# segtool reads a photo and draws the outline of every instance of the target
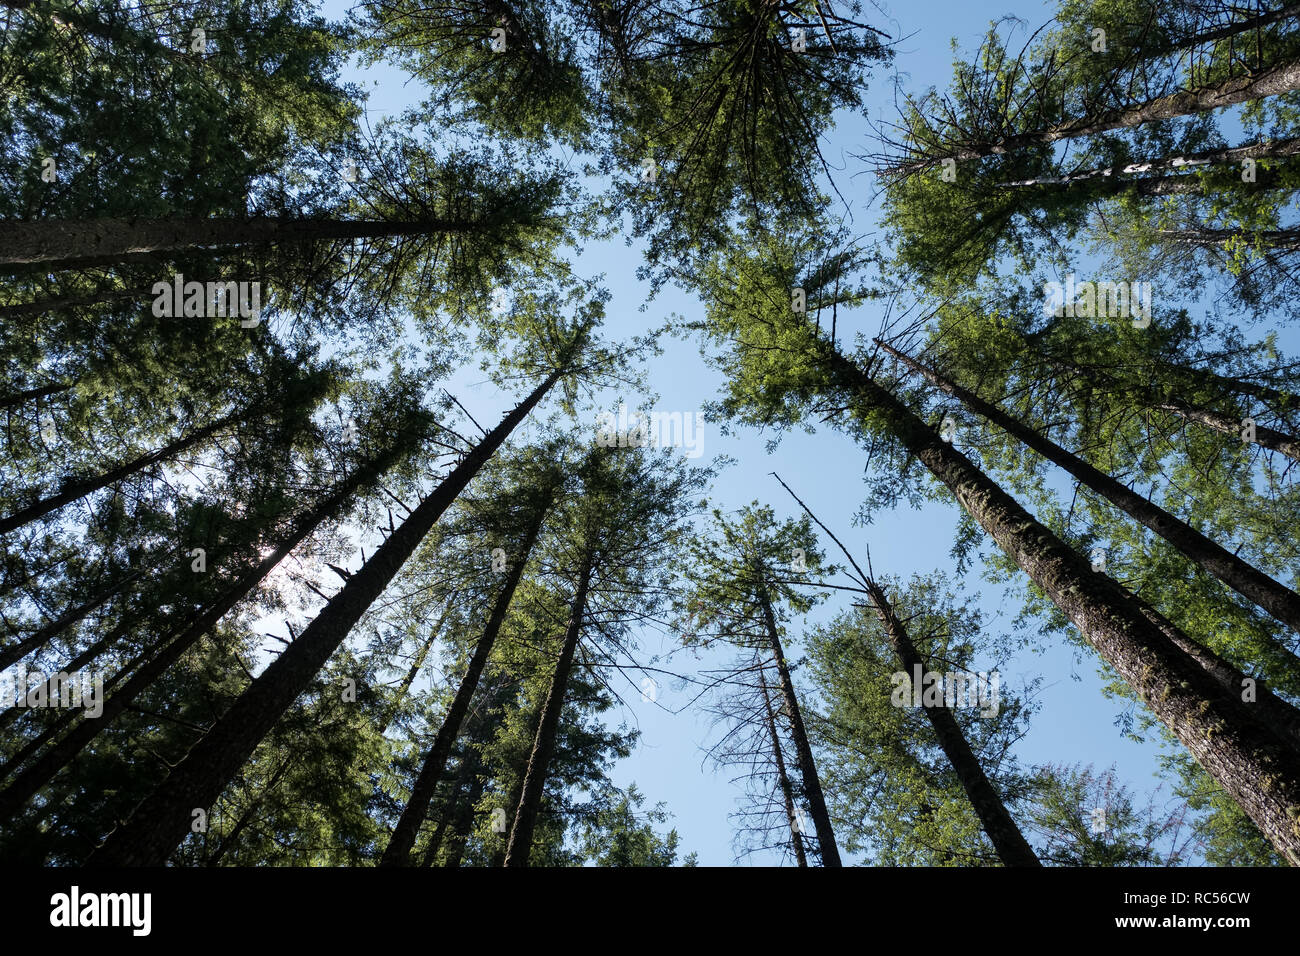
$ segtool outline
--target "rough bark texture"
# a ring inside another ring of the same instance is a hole
[[[1126,179],[1122,177],[1240,163],[1244,159],[1279,159],[1300,155],[1300,137],[1274,141],[1263,141],[1243,146],[1209,150],[1132,163],[1122,166],[1101,167],[1067,174],[1059,177],[1040,177],[997,184],[1002,187],[1065,186],[1097,180],[1109,181],[1116,192],[1135,185],[1143,195],[1157,195],[1183,191],[1169,188],[1169,184],[1188,177],[1180,176],[1139,179]],[[1256,185],[1268,189],[1276,177],[1262,168],[1256,170]]]
[[[877,338],[878,345],[905,365],[1053,463],[1170,543],[1189,559],[1293,629],[1300,630],[1300,596],[1205,536],[1188,524],[995,406]]]
[[[805,796],[808,803],[818,841],[819,855],[825,867],[841,867],[841,861],[801,712],[785,658],[770,600],[765,585],[761,585],[759,597],[764,616],[764,621],[778,673],[780,691],[788,714]]]
[[[426,816],[452,747],[467,713],[494,644],[545,518],[545,509],[539,509],[533,523],[528,529],[521,551],[510,569],[454,698],[416,779],[406,806],[394,828],[380,861],[381,866],[410,866],[410,852]]]
[[[1234,696],[1168,638],[1172,623],[1157,626],[1128,592],[1106,576],[1092,571],[1088,562],[1028,514],[1023,507],[859,367],[822,342],[822,356],[834,381],[849,389],[861,403],[879,411],[889,432],[947,487],[997,544],[1039,585],[1140,698],[1245,811],[1279,852],[1293,864],[1300,864],[1300,756],[1255,719],[1249,704]]]
[[[504,862],[505,867],[527,867],[548,769],[553,754],[573,659],[583,626],[593,561],[593,544],[589,541],[584,548],[584,556],[562,647],[552,678],[523,780],[520,797],[508,839]]]
[[[1006,808],[1000,796],[987,777],[951,711],[942,706],[928,707],[923,708],[941,746],[1002,862],[1007,866],[1039,867],[1041,863]],[[906,629],[882,590],[873,580],[866,581],[870,599],[905,673],[914,674],[917,668],[925,669],[925,665],[915,648]]]
[[[310,684],[353,627],[472,478],[562,374],[557,369],[495,427],[385,541],[312,622],[244,692],[121,827],[116,828],[86,862],[97,866],[162,865],[188,833],[192,809],[209,807],[269,731]]]

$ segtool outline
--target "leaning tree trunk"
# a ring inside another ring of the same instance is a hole
[[[381,866],[410,866],[410,853],[444,770],[447,759],[469,707],[534,545],[540,533],[547,509],[540,507],[526,532],[521,551],[508,574],[453,700],[417,777],[406,805],[392,833],[380,861]]]
[[[1146,177],[1146,174],[1172,173],[1179,170],[1202,169],[1211,166],[1235,165],[1246,159],[1280,159],[1300,155],[1300,137],[1276,141],[1263,141],[1242,146],[1166,156],[1156,160],[1139,161],[1122,166],[1101,167],[1069,173],[1058,177],[1045,176],[996,184],[1003,188],[1024,188],[1038,186],[1072,186],[1083,183],[1094,184],[1095,180],[1104,183],[1106,192],[1118,193],[1135,185],[1143,195],[1157,195],[1180,191],[1167,188],[1167,184],[1182,180],[1194,181],[1195,176],[1168,176]],[[1256,171],[1256,186],[1269,189],[1276,180],[1276,176],[1261,168]]]
[[[137,299],[144,300],[151,297],[151,286],[134,288],[106,290],[88,295],[52,297],[28,303],[0,306],[0,321],[26,316],[41,315],[50,311],[96,305],[107,302],[124,299]]]
[[[583,626],[593,561],[593,545],[589,540],[584,547],[584,557],[559,658],[556,664],[523,780],[520,797],[509,835],[504,862],[505,867],[527,867],[548,769],[553,755],[571,667]]]
[[[68,383],[54,383],[0,396],[0,410],[4,410],[17,407],[27,402],[44,398],[70,390],[73,386]]]
[[[1249,76],[1232,77],[1219,83],[1166,95],[1141,103],[1059,123],[1035,130],[1003,137],[996,142],[964,144],[946,153],[895,165],[881,171],[887,175],[913,173],[938,165],[945,159],[961,161],[1012,153],[1027,147],[1046,144],[1215,110],[1228,106],[1300,90],[1300,60],[1286,62]]]
[[[1166,540],[1197,565],[1293,629],[1300,630],[1300,596],[1205,536],[1188,524],[990,403],[877,338],[875,343],[903,364],[1066,471],[1078,481]]]
[[[945,706],[923,708],[930,723],[979,820],[1004,865],[1011,866],[1040,867],[1041,863],[1011,816],[997,791],[989,780],[956,719]],[[902,622],[876,582],[868,577],[865,582],[872,603],[904,671],[912,675],[925,666]]]
[[[217,849],[205,862],[205,866],[212,867],[217,866],[228,851],[233,847],[267,798],[275,789],[294,762],[294,758],[290,757],[280,765],[266,785],[250,803],[235,825],[222,840]]]
[[[762,609],[768,638],[778,672],[780,690],[790,722],[800,773],[818,841],[819,855],[825,867],[841,867],[841,862],[832,827],[801,712],[784,655],[774,615],[765,584],[760,583],[759,599]]]
[[[1232,695],[1171,641],[1165,631],[1178,631],[1169,621],[1158,627],[1123,588],[1105,575],[1092,571],[1088,562],[1041,524],[1000,487],[872,377],[820,339],[812,344],[834,381],[847,389],[862,406],[876,411],[884,428],[941,481],[993,539],[1079,628],[1082,634],[1221,786],[1232,796],[1281,854],[1294,864],[1300,864],[1300,758],[1283,735],[1259,723],[1246,702]]]
[[[158,786],[88,859],[88,864],[97,866],[162,865],[188,833],[192,809],[210,806],[274,725],[310,685],[317,674],[450,505],[517,426],[563,374],[562,367],[550,374],[525,400],[503,418],[388,538],[301,634],[251,684]]]
[[[1165,402],[1152,405],[1157,409],[1170,412],[1190,421],[1194,421],[1225,434],[1241,436],[1243,431],[1243,423],[1213,410],[1193,407],[1180,402]],[[1278,452],[1294,460],[1300,461],[1300,438],[1258,424],[1255,429],[1255,444]]]
[[[0,670],[4,670],[33,651],[41,647],[68,627],[80,621],[120,592],[123,588],[141,575],[145,569],[141,568],[121,580],[98,592],[78,606],[69,610],[53,621],[42,626],[26,638],[0,650]],[[7,725],[7,721],[0,717],[0,729]]]
[[[758,665],[759,682],[764,702],[766,723],[772,744],[778,775],[778,783],[782,796],[791,835],[791,839],[798,866],[806,868],[808,864],[801,837],[801,828],[798,822],[792,787],[787,771],[780,738],[777,729],[774,711],[763,671],[763,665],[761,660]]]
[[[39,500],[0,520],[0,534],[5,534],[56,511],[70,503],[126,478],[162,461],[172,458],[198,445],[239,419],[242,413],[236,411],[192,432],[185,437],[170,444],[96,476],[84,478],[64,478],[55,494]]]
[[[349,500],[362,488],[374,480],[401,455],[398,444],[360,467],[314,508],[295,522],[291,532],[272,553],[238,578],[221,597],[153,656],[105,701],[100,716],[94,719],[82,719],[73,731],[14,779],[0,794],[0,820],[9,819],[42,787],[67,765],[146,689],[270,574],[291,551],[323,523],[339,515]],[[71,710],[60,721],[27,744],[0,769],[1,780],[77,717]]]
[[[142,254],[166,253],[264,243],[379,238],[422,234],[468,233],[487,229],[494,223],[489,219],[421,219],[409,221],[382,221],[262,217],[246,218],[48,220],[32,222],[0,221],[0,265],[38,265],[47,270],[73,269],[89,265],[133,261]]]

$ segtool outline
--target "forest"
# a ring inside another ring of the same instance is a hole
[[[1300,4],[1269,0],[943,0],[893,5],[880,0],[0,0],[0,861],[42,867],[1203,867],[1300,865],[1300,361],[1294,307],[1300,276]]]

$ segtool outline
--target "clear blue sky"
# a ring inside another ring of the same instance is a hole
[[[779,514],[797,516],[797,508],[769,475],[774,469],[859,554],[869,545],[877,571],[900,575],[951,568],[950,550],[958,513],[956,503],[882,514],[867,528],[851,528],[851,519],[864,495],[861,478],[866,456],[852,442],[826,427],[812,436],[799,432],[787,435],[773,455],[764,450],[768,436],[749,433],[723,438],[714,426],[705,425],[702,461],[724,453],[738,462],[719,477],[711,493],[715,503],[727,511],[756,499],[772,505]],[[613,780],[622,787],[634,781],[652,804],[662,800],[673,815],[683,851],[697,851],[701,865],[730,865],[733,861],[731,820],[739,793],[722,774],[702,765],[704,744],[709,740],[709,717],[697,711],[671,715],[686,696],[661,683],[658,706],[643,702],[635,686],[622,688],[627,705],[611,719],[640,728],[642,736],[636,753],[613,769]],[[1103,698],[1092,660],[1076,661],[1074,650],[1059,645],[1040,655],[1022,654],[1002,668],[1003,687],[1009,690],[1042,675],[1041,710],[1017,752],[1024,764],[1092,764],[1099,770],[1115,765],[1141,805],[1155,785],[1156,748],[1125,740],[1112,722],[1123,705]],[[1011,13],[1038,27],[1053,14],[1049,5],[1021,0],[918,0],[891,9],[892,21],[869,13],[869,21],[900,40],[894,66],[907,90],[946,85],[951,77],[950,39],[956,37],[964,53],[976,45],[991,21]],[[617,241],[590,245],[578,264],[583,275],[604,274],[612,294],[605,334],[616,340],[645,330],[670,313],[695,316],[700,306],[688,297],[668,288],[642,313],[646,291],[634,277],[640,253]],[[648,375],[660,410],[694,413],[718,394],[719,378],[704,364],[694,343],[669,340],[664,355],[651,361]],[[842,157],[846,172],[836,180],[851,203],[857,232],[871,234],[876,213],[868,204],[876,183],[849,155],[871,150],[870,129],[861,116],[847,116],[827,138],[827,157]],[[418,99],[418,87],[390,67],[353,74],[370,93],[370,116],[394,115]],[[485,423],[501,411],[502,397],[477,374],[459,376],[454,388],[476,417]],[[982,604],[991,627],[1007,626],[1020,607],[1016,601],[1002,604],[1000,591],[980,581],[977,569],[968,576],[968,586],[983,590]],[[877,76],[867,94],[874,120],[893,117],[895,89],[888,74]],[[639,641],[646,656],[671,649],[674,636],[644,633]],[[323,14],[337,19],[351,5],[350,0],[325,0]],[[821,621],[846,605],[835,599],[815,612],[812,621]],[[750,864],[773,864],[777,855],[750,856]],[[865,314],[855,330],[869,330],[878,317]],[[796,646],[799,626],[793,625],[791,637]],[[607,407],[613,408],[620,396],[611,395]],[[640,406],[635,396],[626,396],[630,406]]]

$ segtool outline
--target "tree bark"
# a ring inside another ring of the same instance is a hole
[[[1040,867],[1041,863],[1011,816],[997,791],[989,780],[954,716],[946,707],[927,707],[923,709],[980,822],[1004,866]],[[924,664],[903,624],[882,590],[873,579],[865,582],[872,603],[904,671],[913,675],[918,667],[924,669]]]
[[[70,390],[73,385],[64,383],[55,383],[47,385],[35,387],[0,397],[0,410],[4,410],[17,407],[29,401],[44,398]]]
[[[1300,155],[1300,137],[1275,141],[1264,141],[1237,147],[1207,150],[1153,160],[1140,161],[1122,166],[1101,167],[1054,177],[1040,177],[997,184],[1001,187],[1014,188],[1055,185],[1071,185],[1099,179],[1111,182],[1117,192],[1131,185],[1151,184],[1148,194],[1157,195],[1176,190],[1162,190],[1158,185],[1187,177],[1169,177],[1126,179],[1120,177],[1154,173],[1166,173],[1189,168],[1201,168],[1214,165],[1238,164],[1245,159],[1268,159],[1285,158]],[[1266,170],[1260,169],[1257,173],[1257,185],[1268,189],[1269,183],[1262,181]]]
[[[70,269],[95,264],[129,261],[125,257],[155,253],[168,253],[264,243],[378,238],[435,233],[468,233],[489,228],[492,220],[423,219],[397,222],[381,221],[261,217],[257,218],[47,220],[31,222],[3,221],[0,225],[0,265],[39,264],[50,270]]]
[[[1161,96],[1145,102],[1055,124],[1040,129],[1007,136],[995,143],[963,145],[945,154],[896,165],[881,171],[887,175],[913,173],[938,165],[945,159],[961,161],[1011,153],[1026,147],[1051,143],[1219,109],[1228,106],[1294,91],[1300,88],[1300,61],[1289,61],[1249,76],[1233,77],[1216,84]]]
[[[213,604],[169,642],[114,693],[108,697],[98,718],[82,720],[73,731],[14,779],[0,794],[0,820],[9,819],[42,787],[87,746],[146,689],[271,573],[290,552],[324,522],[337,516],[356,492],[380,475],[398,456],[395,447],[360,467],[323,501],[296,522],[291,532],[272,553],[244,574]],[[76,717],[71,710],[57,723],[28,744],[0,769],[1,780]]]
[[[571,608],[571,612],[562,647],[548,691],[524,778],[519,801],[509,835],[504,863],[505,867],[527,867],[548,769],[554,750],[569,676],[575,651],[582,631],[594,556],[592,542],[588,541],[584,549],[583,562]]]
[[[380,860],[379,866],[410,866],[410,853],[442,774],[453,744],[459,733],[486,664],[545,518],[545,507],[537,509],[534,522],[527,529],[521,551],[509,571],[452,702],[418,775],[406,804]]]
[[[1166,540],[1197,565],[1293,629],[1300,630],[1300,596],[1211,540],[1189,525],[1090,464],[1074,455],[997,407],[877,338],[875,343],[910,370],[920,375],[1047,459],[1062,468],[1078,481]]]
[[[1171,622],[1158,627],[1120,585],[1091,569],[1089,563],[1042,525],[1001,488],[862,369],[821,340],[815,346],[832,380],[848,390],[863,406],[876,410],[884,427],[958,498],[963,507],[1076,625],[1087,640],[1253,820],[1268,840],[1293,864],[1300,864],[1300,757],[1282,734],[1265,727],[1239,697],[1234,697],[1171,641],[1166,633],[1178,631]]]
[[[782,795],[792,842],[798,866],[805,869],[808,865],[806,856],[802,843],[800,826],[798,822],[791,783],[787,772],[780,739],[776,725],[774,711],[763,671],[763,664],[759,663],[759,682],[765,706],[765,714],[778,772],[778,782]]]
[[[1241,437],[1243,430],[1242,422],[1210,409],[1198,408],[1179,402],[1165,402],[1152,405],[1156,409],[1171,412],[1187,420],[1197,422],[1219,432]],[[1255,425],[1255,444],[1278,452],[1294,460],[1300,461],[1300,439],[1292,435],[1261,425]]]
[[[387,539],[310,624],[244,692],[174,768],[154,792],[91,855],[86,863],[97,866],[162,865],[188,833],[192,809],[210,806],[260,742],[311,682],[448,507],[563,373],[562,367],[549,375],[477,445]]]
[[[102,590],[80,605],[68,611],[55,620],[43,626],[28,637],[0,650],[0,670],[6,669],[33,651],[41,647],[67,627],[79,622],[118,593],[128,584],[144,573],[142,567],[125,578]],[[0,715],[0,729],[8,723]]]
[[[70,503],[165,460],[170,459],[201,443],[239,419],[241,413],[232,413],[195,430],[188,435],[166,446],[97,476],[86,478],[68,477],[63,479],[56,493],[33,503],[15,513],[0,520],[0,534],[5,534],[58,510]]]
[[[824,867],[838,867],[842,865],[802,716],[783,651],[765,582],[759,581],[759,599],[764,616],[765,626],[777,669],[780,689],[788,714],[805,796],[817,835],[819,855]]]

